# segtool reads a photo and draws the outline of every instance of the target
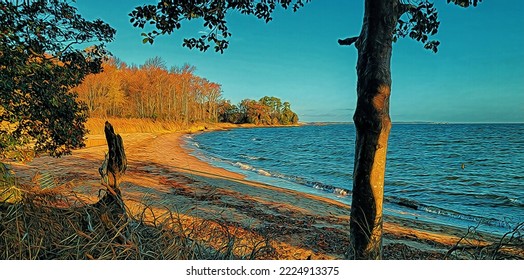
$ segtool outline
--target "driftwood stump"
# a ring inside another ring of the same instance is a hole
[[[114,129],[110,123],[106,121],[105,124],[105,134],[108,145],[109,150],[105,157],[101,167],[99,168],[99,172],[102,178],[102,184],[107,187],[110,193],[116,196],[120,194],[119,186],[121,178],[124,174],[127,168],[127,161],[125,153],[122,139],[120,135],[114,133]]]
[[[106,121],[104,130],[109,150],[99,170],[101,177],[101,183],[106,187],[107,191],[104,195],[94,206],[100,210],[100,218],[108,230],[117,235],[126,243],[128,235],[127,227],[128,219],[124,203],[121,196],[121,192],[119,187],[122,177],[125,173],[127,166],[127,161],[121,136],[115,133],[111,124]]]

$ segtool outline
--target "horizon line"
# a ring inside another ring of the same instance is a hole
[[[455,121],[448,122],[444,121],[393,121],[392,124],[524,124],[524,121],[520,122],[496,122],[498,121],[490,122],[467,122],[459,121],[455,122]],[[350,121],[299,121],[299,124],[354,124],[354,122]]]

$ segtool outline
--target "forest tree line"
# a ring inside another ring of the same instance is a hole
[[[257,101],[248,99],[243,100],[237,105],[233,105],[228,102],[224,102],[220,108],[219,115],[220,117],[219,122],[242,123],[252,123],[258,125],[289,125],[298,123],[298,115],[291,110],[289,102],[282,102],[279,98],[266,96]]]
[[[144,118],[173,121],[179,123],[186,124],[198,122],[211,122],[252,123],[258,125],[285,125],[298,123],[298,115],[292,111],[290,102],[282,102],[279,98],[266,96],[257,101],[248,99],[244,99],[236,106],[222,96],[221,85],[196,75],[194,67],[186,64],[181,67],[172,67],[168,70],[165,63],[159,56],[146,60],[143,65],[128,65],[116,59],[107,60],[103,65],[103,72],[96,74],[88,75],[81,84],[74,89],[78,96],[87,106],[89,116],[103,118],[112,117],[135,118]]]

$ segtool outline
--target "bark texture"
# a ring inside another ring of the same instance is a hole
[[[127,242],[128,233],[127,228],[128,218],[123,200],[122,201],[121,192],[119,186],[122,178],[127,168],[127,161],[121,136],[114,133],[114,129],[110,123],[105,121],[105,134],[109,150],[99,170],[101,177],[102,184],[107,188],[107,192],[94,206],[100,210],[100,217],[107,230],[115,234],[123,243]]]
[[[365,14],[361,32],[355,45],[358,50],[357,73],[358,78],[357,87],[357,105],[353,119],[356,129],[355,161],[353,183],[353,191],[350,226],[350,240],[351,244],[348,254],[349,259],[380,259],[382,255],[382,214],[387,145],[391,123],[389,112],[389,100],[391,88],[391,78],[390,65],[392,49],[392,37],[398,18],[398,12],[399,4],[398,0],[365,0]]]

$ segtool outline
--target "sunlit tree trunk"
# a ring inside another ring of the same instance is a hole
[[[184,80],[183,89],[183,108],[184,124],[187,125],[188,125],[189,119],[189,108],[188,104],[189,100],[188,99],[188,95],[185,82]]]
[[[364,20],[361,32],[355,44],[358,50],[357,74],[358,78],[357,87],[357,107],[353,118],[356,129],[356,140],[353,191],[350,226],[350,245],[349,258],[354,259],[380,259],[382,255],[382,232],[383,226],[382,215],[387,144],[391,125],[389,113],[389,101],[391,86],[390,64],[392,48],[392,36],[398,19],[397,12],[398,0],[366,0],[365,5],[365,11]]]

